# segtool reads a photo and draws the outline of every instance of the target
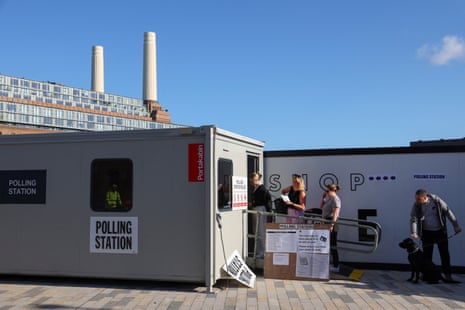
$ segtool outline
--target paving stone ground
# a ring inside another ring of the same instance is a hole
[[[175,283],[81,280],[14,277],[0,277],[0,309],[165,309],[315,309],[465,309],[465,275],[453,275],[461,284],[429,284],[423,283],[415,284],[405,281],[410,273],[397,271],[365,270],[359,282],[337,275],[327,282],[265,279],[261,276],[257,277],[256,284],[253,289],[245,287],[232,280],[219,280],[212,293],[207,292],[207,287],[191,284]]]

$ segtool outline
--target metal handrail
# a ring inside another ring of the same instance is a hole
[[[268,212],[249,210],[243,210],[248,214],[258,214],[257,219],[256,227],[258,227],[258,222],[261,216],[271,216],[274,223],[278,217],[283,218],[291,218],[298,219],[301,224],[305,224],[310,222],[310,224],[337,224],[338,226],[342,226],[366,229],[373,233],[374,240],[365,242],[340,239],[337,240],[337,249],[340,250],[363,253],[373,253],[378,247],[380,242],[382,229],[380,224],[373,221],[339,217],[338,222],[322,218],[320,214],[316,214],[308,213],[303,216],[295,216],[273,212]],[[364,249],[340,245],[341,244],[348,244],[363,247],[369,247],[368,249]],[[257,231],[252,235],[248,234],[248,238],[253,237],[255,241],[257,238]],[[255,257],[255,248],[254,250],[254,259]]]
[[[372,247],[372,249],[366,251],[337,245],[337,249],[345,250],[349,251],[365,253],[371,253],[375,251],[378,247],[381,240],[381,233],[382,229],[380,224],[374,221],[364,220],[349,218],[339,217],[337,222],[330,220],[322,218],[320,214],[312,214],[309,216],[305,216],[305,218],[310,218],[314,221],[319,221],[323,223],[330,224],[336,224],[340,226],[354,227],[361,228],[365,228],[372,231],[374,239],[373,241],[360,242],[362,241],[354,241],[339,239],[337,241],[338,244],[340,243],[351,244],[355,245]]]

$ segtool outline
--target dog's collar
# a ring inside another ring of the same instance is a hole
[[[412,254],[418,252],[420,248],[418,246],[414,251],[410,252],[408,252],[408,254]]]

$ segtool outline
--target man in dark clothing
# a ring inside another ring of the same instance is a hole
[[[450,256],[448,248],[448,239],[446,217],[452,223],[455,233],[461,232],[461,229],[456,218],[448,206],[439,196],[427,193],[425,189],[418,189],[415,194],[415,202],[411,210],[411,236],[416,239],[421,237],[423,248],[424,258],[432,262],[434,244],[437,244],[441,259],[442,268],[446,281],[453,281],[451,277],[451,273]]]
[[[271,196],[269,192],[266,188],[261,182],[262,176],[259,172],[255,172],[250,175],[250,182],[253,187],[252,191],[250,207],[255,211],[257,211],[257,214],[253,216],[252,228],[254,233],[256,237],[255,242],[255,254],[256,258],[264,258],[265,246],[265,228],[267,217],[259,212],[271,212],[271,206],[272,200]]]

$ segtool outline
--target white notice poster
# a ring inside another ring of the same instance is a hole
[[[250,288],[254,288],[254,284],[255,282],[256,276],[249,268],[243,260],[238,251],[234,249],[234,251],[227,261],[227,264],[223,265],[223,269],[231,276],[243,284],[249,286]]]
[[[325,254],[329,253],[330,246],[329,245],[329,230],[320,230],[307,229],[303,230],[299,230],[297,234],[298,236],[298,245],[297,252],[320,253]]]
[[[296,263],[296,276],[309,278],[328,279],[329,277],[329,251],[330,247],[329,240],[329,230],[320,230],[307,229],[305,230],[299,230],[297,234],[298,236],[297,256]]]
[[[274,253],[275,252],[295,253],[297,250],[297,230],[267,229],[266,232],[266,252]]]
[[[273,265],[279,265],[288,266],[289,264],[289,253],[273,253]]]
[[[296,269],[296,276],[299,277],[311,278],[320,279],[329,279],[329,255],[321,254],[313,254],[304,252],[300,252],[297,254]]]
[[[247,179],[246,177],[232,176],[232,209],[234,210],[238,210],[247,209],[248,204]]]

